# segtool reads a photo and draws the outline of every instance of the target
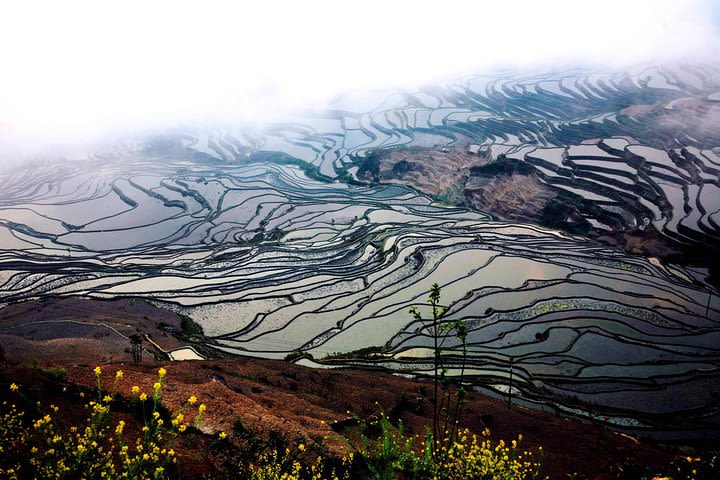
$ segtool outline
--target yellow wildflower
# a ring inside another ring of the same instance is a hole
[[[18,385],[14,383],[11,383],[10,388],[10,390],[14,392],[18,390]]]
[[[102,371],[100,366],[96,366],[94,370],[95,375],[99,376],[100,375]]]

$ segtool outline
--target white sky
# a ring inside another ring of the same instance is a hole
[[[179,121],[218,116],[259,120],[279,118],[290,108],[318,105],[341,90],[391,85],[406,86],[499,67],[531,68],[577,62],[617,67],[627,63],[681,59],[691,56],[718,54],[718,8],[712,0],[488,1],[415,0],[297,1],[97,1],[3,1],[0,10],[0,141],[24,138],[56,139],[100,134],[114,129],[169,124]]]

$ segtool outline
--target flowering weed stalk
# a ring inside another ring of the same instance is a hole
[[[162,393],[166,372],[164,368],[159,369],[152,397],[150,412],[145,417],[141,433],[132,445],[125,441],[126,422],[122,420],[113,422],[111,408],[123,377],[123,371],[117,371],[109,390],[103,389],[102,368],[97,366],[94,370],[97,394],[84,406],[89,415],[82,426],[67,426],[55,418],[59,408],[53,405],[46,409],[38,402],[34,405],[30,404],[39,414],[29,415],[17,405],[29,404],[22,392],[22,388],[14,383],[9,386],[9,400],[3,401],[0,411],[0,478],[21,479],[25,478],[102,480],[107,479],[141,479],[164,480],[170,477],[168,472],[176,461],[175,453],[170,444],[187,427],[182,411],[174,417],[171,425],[166,427],[160,414]],[[148,401],[148,396],[136,386],[131,389],[133,400],[141,404]],[[197,401],[193,395],[183,406],[183,410]],[[165,441],[164,436],[170,432],[170,442]]]

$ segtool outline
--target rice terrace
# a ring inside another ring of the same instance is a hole
[[[0,169],[0,344],[7,361],[29,364],[74,347],[76,366],[106,363],[153,364],[154,360],[270,359],[325,372],[366,371],[423,382],[437,376],[438,326],[408,312],[414,305],[426,310],[431,284],[442,290],[443,320],[468,329],[459,334],[442,333],[443,380],[514,408],[592,424],[629,438],[667,445],[716,445],[720,435],[720,65],[709,61],[613,68],[571,67],[497,70],[414,87],[344,90],[323,107],[306,108],[273,122],[182,122],[171,128],[126,133],[98,141],[73,158],[42,156]],[[213,381],[227,386],[232,368],[224,365]],[[175,366],[185,372],[202,362],[171,362],[169,383]]]

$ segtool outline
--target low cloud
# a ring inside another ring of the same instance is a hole
[[[0,40],[3,50],[0,84],[0,142],[11,143],[30,138],[57,141],[84,139],[111,131],[170,125],[177,122],[221,119],[262,122],[280,119],[292,110],[321,106],[341,90],[393,86],[410,87],[440,79],[501,68],[545,69],[573,63],[614,69],[637,63],[712,61],[720,55],[718,36],[718,7],[711,1],[626,1],[580,2],[574,1],[442,2],[367,0],[360,2],[237,2],[233,1],[183,2],[67,2],[18,2],[0,7]]]

